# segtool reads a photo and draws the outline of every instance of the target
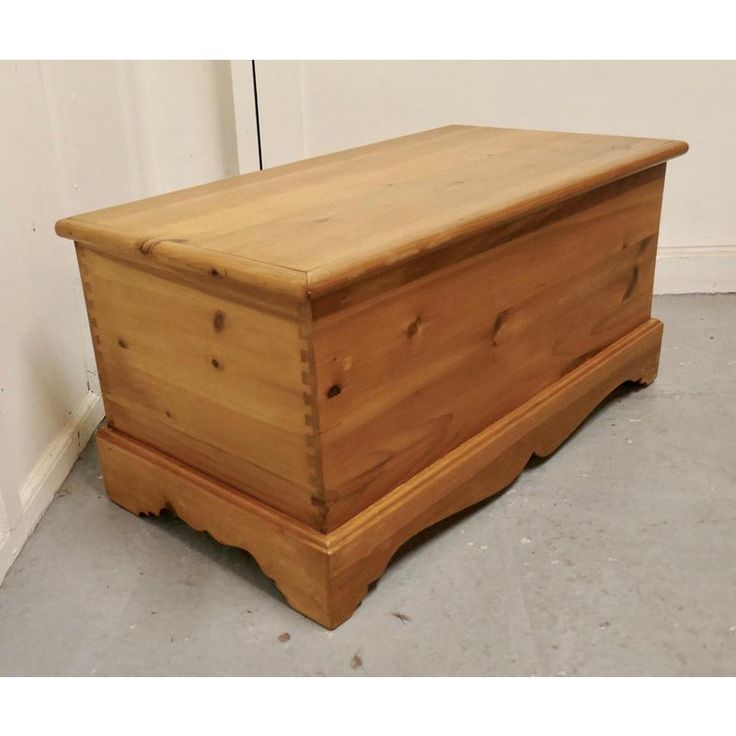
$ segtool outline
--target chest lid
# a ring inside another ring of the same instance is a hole
[[[687,144],[680,141],[465,126],[449,126],[63,219],[56,224],[57,233],[120,258],[146,262],[146,267],[208,278],[224,278],[240,285],[298,298],[319,296],[432,251],[445,248],[488,227],[501,225],[687,152]]]

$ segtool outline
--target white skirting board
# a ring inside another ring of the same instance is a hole
[[[736,245],[726,246],[675,247],[660,247],[657,256],[654,287],[654,294],[719,293],[736,292]]]
[[[76,460],[104,415],[103,403],[99,395],[90,391],[83,398],[65,425],[58,433],[29,474],[19,492],[21,508],[20,517],[0,544],[0,584],[4,577],[71,469]]]

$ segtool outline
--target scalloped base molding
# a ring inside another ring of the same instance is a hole
[[[205,530],[221,542],[250,551],[266,575],[272,578],[291,606],[326,627],[335,628],[351,616],[367,592],[369,585],[380,577],[398,548],[418,532],[502,490],[519,475],[532,455],[545,456],[553,452],[612,390],[628,380],[648,385],[656,377],[663,325],[652,319],[567,374],[514,411],[493,424],[330,533],[323,534],[112,429],[102,428],[97,436],[107,492],[114,501],[135,514],[158,514],[167,507],[196,530]]]
[[[103,403],[99,395],[90,391],[82,399],[68,421],[51,442],[27,477],[17,496],[16,502],[11,514],[9,534],[0,541],[0,584],[66,477],[97,426],[104,417]]]

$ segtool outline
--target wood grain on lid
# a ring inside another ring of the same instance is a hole
[[[152,267],[213,274],[221,264],[223,272],[242,284],[280,293],[316,297],[364,276],[381,271],[489,227],[513,220],[687,152],[687,144],[680,141],[464,126],[449,126],[68,218],[57,222],[56,233],[124,258],[145,258]]]

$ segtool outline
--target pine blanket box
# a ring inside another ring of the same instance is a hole
[[[649,384],[657,373],[662,324],[651,317],[653,279],[666,160],[686,152],[687,144],[678,141],[462,126],[450,126],[64,219],[56,223],[57,234],[75,241],[107,419],[97,438],[106,489],[112,500],[135,514],[157,514],[168,507],[190,526],[250,552],[293,607],[330,629],[348,619],[401,544],[421,530],[505,488],[532,457],[553,452],[612,390],[627,381]]]

